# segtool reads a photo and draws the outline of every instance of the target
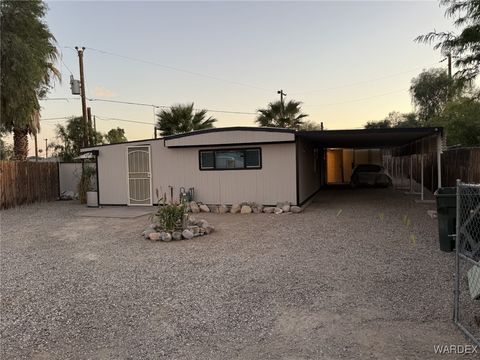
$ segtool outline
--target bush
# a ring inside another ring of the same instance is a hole
[[[176,230],[181,230],[183,227],[184,215],[186,215],[186,207],[184,203],[178,204],[177,203],[167,204],[165,202],[163,198],[158,206],[158,210],[153,217],[158,221],[160,227],[163,231],[172,232]]]

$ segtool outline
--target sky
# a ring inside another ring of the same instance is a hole
[[[311,121],[324,124],[327,129],[361,128],[367,121],[383,119],[391,111],[409,112],[413,110],[408,90],[412,78],[426,68],[447,66],[441,55],[430,46],[414,42],[415,37],[435,29],[452,30],[451,20],[444,18],[444,9],[435,1],[409,2],[366,1],[342,2],[91,2],[50,1],[46,21],[57,40],[62,56],[61,69],[63,81],[55,86],[48,97],[69,99],[42,101],[40,143],[55,141],[55,124],[65,123],[65,119],[47,120],[81,115],[81,103],[78,95],[71,95],[69,82],[70,74],[79,79],[78,58],[73,46],[86,47],[84,57],[87,98],[133,102],[168,106],[179,103],[194,102],[195,108],[239,112],[246,114],[210,112],[218,121],[215,126],[255,126],[255,111],[280,98],[277,90],[283,89],[287,93],[286,100],[302,101],[302,109]],[[129,140],[153,137],[154,108],[97,101],[87,102],[97,120],[97,130],[104,132],[118,126],[123,127]]]

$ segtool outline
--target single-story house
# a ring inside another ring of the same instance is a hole
[[[317,193],[320,188],[328,183],[347,183],[353,166],[363,163],[382,163],[381,149],[406,146],[427,137],[441,138],[442,130],[438,128],[297,131],[292,129],[249,127],[229,127],[203,130],[155,139],[140,140],[82,148],[82,152],[95,155],[97,165],[98,195],[99,205],[154,205],[163,194],[178,201],[180,190],[193,188],[195,200],[208,204],[231,204],[245,202],[254,202],[265,205],[274,205],[278,202],[286,201],[300,206]]]

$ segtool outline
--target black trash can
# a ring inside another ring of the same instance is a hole
[[[455,249],[455,238],[449,235],[454,235],[456,231],[456,187],[444,187],[436,190],[434,194],[436,198],[439,233],[439,242],[441,251],[450,252]]]

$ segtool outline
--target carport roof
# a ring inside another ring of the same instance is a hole
[[[437,134],[442,134],[443,130],[441,127],[426,127],[424,128],[397,128],[375,129],[339,130],[298,131],[297,136],[301,138],[307,139],[318,143],[325,147],[340,148],[379,148],[403,146],[411,143],[422,138]]]

